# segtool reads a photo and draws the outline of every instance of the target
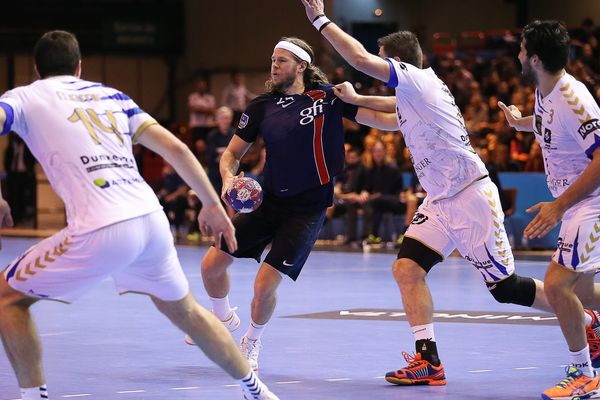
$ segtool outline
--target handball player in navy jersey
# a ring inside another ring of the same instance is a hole
[[[266,84],[266,92],[253,100],[242,115],[236,132],[220,160],[220,169],[224,191],[236,176],[241,158],[260,134],[264,139],[266,150],[263,187],[265,199],[259,208],[251,213],[235,215],[233,219],[239,248],[232,253],[226,245],[210,248],[202,261],[202,275],[205,288],[211,299],[213,312],[232,332],[240,326],[240,319],[230,306],[228,296],[230,285],[228,268],[236,258],[251,258],[259,262],[266,246],[272,244],[256,275],[249,326],[240,343],[240,348],[254,369],[258,370],[258,353],[261,347],[260,336],[275,310],[277,288],[284,277],[297,279],[309,255],[325,219],[325,211],[332,203],[334,178],[344,167],[344,139],[343,118],[366,124],[375,124],[386,130],[399,129],[394,113],[387,114],[347,104],[336,97],[334,86],[328,83],[326,76],[314,63],[314,53],[310,46],[300,38],[283,38],[276,44],[271,57],[271,75]]]

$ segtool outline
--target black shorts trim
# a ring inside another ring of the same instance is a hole
[[[429,247],[420,241],[411,237],[405,236],[397,256],[397,259],[404,258],[410,259],[416,263],[428,273],[434,265],[444,260],[443,259],[442,255]]]

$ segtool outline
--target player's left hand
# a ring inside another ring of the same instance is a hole
[[[221,237],[225,240],[229,251],[234,252],[237,250],[237,241],[235,235],[235,229],[230,219],[219,202],[211,206],[203,206],[199,213],[198,218],[199,225],[202,235],[207,236],[211,234],[214,236],[215,242],[215,247],[219,250],[221,243]]]
[[[301,0],[302,4],[305,6],[307,17],[311,23],[313,22],[316,17],[320,15],[324,15],[324,7],[323,0]]]
[[[558,204],[555,200],[551,202],[541,202],[525,210],[529,213],[532,213],[536,211],[539,211],[532,221],[528,224],[524,231],[524,235],[530,239],[543,237],[559,223],[564,215],[565,209]]]

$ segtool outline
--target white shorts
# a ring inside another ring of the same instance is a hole
[[[475,182],[461,192],[451,198],[430,202],[426,198],[424,202],[418,209],[405,235],[419,241],[445,258],[451,254],[454,249],[458,249],[462,256],[478,269],[485,282],[497,282],[507,278],[514,273],[514,260],[511,248],[503,225],[504,217],[497,188],[488,177]]]
[[[9,265],[4,272],[4,277],[11,287],[31,297],[69,302],[74,301],[95,285],[107,277],[112,277],[119,293],[134,292],[149,294],[166,301],[181,300],[189,292],[189,285],[178,260],[167,218],[162,210],[152,213],[110,225],[85,234],[78,234],[67,228],[33,246]]]
[[[576,205],[574,209],[567,213],[563,219],[561,226],[556,250],[553,255],[552,259],[557,263],[577,272],[598,272],[600,269],[600,197],[596,197],[583,200],[580,204]]]

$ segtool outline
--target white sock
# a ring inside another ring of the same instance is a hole
[[[49,399],[46,384],[37,387],[29,388],[20,388],[21,394],[21,400],[34,400]]]
[[[263,329],[265,328],[266,324],[262,325],[260,325],[256,323],[251,319],[250,323],[246,332],[244,336],[251,340],[257,340],[261,337]]]
[[[209,297],[212,304],[212,311],[220,320],[224,321],[229,317],[231,313],[231,309],[229,301],[228,296],[223,297],[225,298],[217,298]]]
[[[584,322],[586,327],[591,325],[592,323],[592,316],[590,315],[586,312],[584,312]]]
[[[574,352],[570,352],[571,357],[572,361],[571,365],[581,370],[583,374],[589,377],[594,377],[594,372],[592,368],[589,350],[589,346],[587,344],[582,350]]]
[[[433,323],[423,325],[416,325],[411,327],[412,332],[415,338],[415,341],[420,340],[428,340],[435,341],[435,337],[434,332]]]
[[[246,388],[252,395],[257,396],[262,392],[266,392],[269,390],[266,386],[251,369],[250,371],[246,376],[239,380],[238,382],[242,388]]]

